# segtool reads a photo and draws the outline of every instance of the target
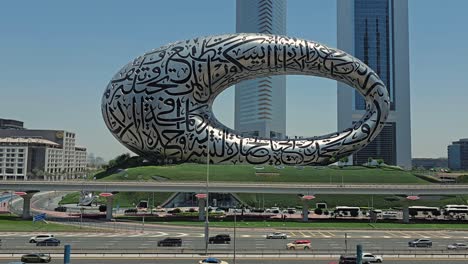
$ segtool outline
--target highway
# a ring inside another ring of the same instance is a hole
[[[238,252],[276,253],[287,254],[291,252],[286,250],[286,244],[296,239],[311,239],[312,253],[335,253],[339,254],[345,251],[346,243],[349,251],[354,251],[357,244],[363,245],[365,251],[376,253],[427,254],[442,253],[446,254],[459,253],[468,253],[468,251],[461,251],[455,252],[446,250],[447,245],[456,242],[468,242],[468,232],[450,232],[390,231],[371,232],[367,231],[347,231],[347,240],[345,241],[344,231],[292,231],[286,232],[290,237],[286,239],[266,239],[261,231],[239,231],[236,240],[236,248]],[[203,234],[194,232],[182,232],[185,230],[171,230],[167,229],[163,231],[155,231],[143,233],[55,233],[53,234],[64,244],[70,244],[74,250],[82,252],[114,252],[141,253],[168,252],[172,253],[181,252],[197,252],[204,251],[205,244]],[[19,233],[1,233],[0,238],[2,242],[1,252],[27,252],[33,250],[49,250],[56,249],[56,247],[39,248],[34,244],[28,243],[29,237],[35,234]],[[423,248],[409,248],[407,244],[409,240],[423,237],[430,238],[433,242],[433,247],[429,249]],[[182,248],[162,247],[157,247],[157,242],[166,237],[180,237],[183,242]],[[209,245],[209,252],[232,252],[234,244],[219,244]],[[219,233],[229,233],[233,236],[232,230],[228,231],[212,231],[213,235]],[[309,253],[297,250],[297,253]]]
[[[203,258],[189,259],[152,259],[118,258],[105,259],[99,258],[72,258],[72,264],[127,264],[156,264],[154,263],[163,264],[195,264]],[[336,264],[338,259],[305,259],[287,258],[279,260],[276,258],[265,258],[263,259],[237,259],[235,264],[281,264],[285,263],[290,264]],[[466,263],[466,260],[457,260],[437,259],[433,260],[417,259],[402,259],[398,260],[384,260],[383,263],[394,264],[440,264],[442,263],[447,264],[457,264]],[[54,264],[63,264],[63,258],[55,258],[49,263]],[[0,260],[9,261],[18,261],[18,258],[0,258]],[[231,264],[233,263],[232,259],[222,259]]]
[[[387,185],[377,184],[373,185],[365,184],[347,184],[343,185],[291,183],[247,183],[225,182],[213,182],[209,184],[210,192],[229,193],[279,193],[302,194],[308,193],[315,194],[381,194],[424,195],[451,195],[464,194],[468,193],[468,185],[447,185],[434,184],[424,185]],[[92,181],[59,181],[55,182],[47,181],[2,181],[2,190],[29,191],[80,191],[85,190],[90,191],[113,192],[201,192],[205,190],[206,186],[206,182],[114,182]]]

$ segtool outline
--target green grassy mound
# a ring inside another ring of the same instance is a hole
[[[375,168],[370,168],[358,166],[351,166],[342,168],[336,167],[303,167],[299,168],[291,167],[286,167],[282,169],[278,169],[272,166],[264,166],[263,169],[256,169],[251,165],[210,165],[210,181],[262,182],[330,183],[368,183],[391,184],[429,184],[429,182],[417,177],[410,172],[389,167]],[[96,175],[97,179],[108,181],[124,181],[128,180],[137,181],[146,181],[150,180],[163,181],[202,181],[206,180],[206,165],[194,164],[181,164],[183,165],[165,166],[147,166],[131,168],[112,174],[106,174],[106,172],[102,172]]]

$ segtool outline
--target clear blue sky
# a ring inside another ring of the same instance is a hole
[[[108,159],[126,150],[111,135],[103,123],[100,111],[100,99],[106,85],[115,72],[132,59],[146,51],[174,41],[187,39],[198,36],[235,32],[235,0],[165,1],[58,1],[28,1],[16,0],[3,2],[0,11],[0,117],[23,120],[28,128],[64,129],[77,132],[78,144],[88,147],[88,151]],[[410,60],[413,157],[439,157],[447,155],[446,147],[452,141],[468,136],[468,51],[468,37],[467,20],[468,0],[409,0],[410,29]],[[292,135],[319,135],[336,130],[336,82],[324,79],[308,77],[289,76],[287,80],[287,134]],[[332,0],[289,0],[287,9],[287,35],[318,41],[331,46],[336,46],[336,3]],[[229,89],[215,101],[215,113],[219,119],[233,128],[234,92]]]

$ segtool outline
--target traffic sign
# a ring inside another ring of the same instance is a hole
[[[40,221],[41,221],[45,220],[46,216],[46,213],[41,213],[43,214],[39,214],[33,217],[33,222]]]
[[[307,200],[311,200],[317,198],[313,195],[305,195],[301,197],[303,198],[301,199]]]
[[[410,195],[412,196],[407,196],[406,199],[413,201],[421,199],[419,198],[421,197],[414,195]]]
[[[205,193],[199,193],[195,195],[196,198],[201,199],[205,199],[207,196],[207,194]]]

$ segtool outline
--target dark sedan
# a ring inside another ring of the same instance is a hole
[[[47,263],[51,261],[51,257],[48,255],[40,253],[36,253],[38,254],[28,254],[24,255],[21,257],[21,261],[27,263]]]
[[[60,240],[59,240],[55,238],[51,238],[41,241],[37,242],[36,245],[37,246],[59,246],[60,244]]]

